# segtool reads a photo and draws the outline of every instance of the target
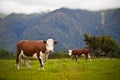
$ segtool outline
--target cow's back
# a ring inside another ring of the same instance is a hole
[[[17,51],[21,51],[22,50],[24,54],[24,55],[29,56],[31,56],[35,53],[39,53],[40,51],[45,52],[46,50],[46,44],[41,40],[36,41],[30,40],[21,40],[23,41],[19,41],[17,44]]]
[[[83,52],[79,49],[75,49],[77,50],[72,50],[72,54],[75,55],[81,55],[82,53]]]
[[[91,51],[88,49],[83,49],[82,52],[85,53],[89,53]]]

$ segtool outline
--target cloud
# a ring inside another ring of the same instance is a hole
[[[120,8],[120,0],[72,0],[67,3],[66,4],[67,7],[73,8],[77,8],[80,9],[78,8],[82,9],[95,10],[102,10],[114,8]]]
[[[2,1],[4,2],[0,2],[0,12],[9,14],[9,13],[13,12],[18,13],[31,13],[39,11],[39,7],[43,7],[42,6],[38,6],[34,5],[36,6],[30,5],[32,6],[24,4],[12,1]]]
[[[81,9],[96,10],[102,10],[114,8],[120,8],[120,0],[0,0],[0,12],[2,13],[9,14],[13,12],[18,13],[24,13],[28,14],[38,12],[49,10],[54,10],[59,8],[64,7],[75,9]]]

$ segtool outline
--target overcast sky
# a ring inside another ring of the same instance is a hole
[[[96,10],[102,10],[114,8],[120,8],[120,0],[0,0],[0,13],[2,13],[9,14],[13,12],[16,13],[24,13],[28,14],[33,13],[37,13],[43,11],[41,12],[46,11],[50,11],[63,7],[74,9],[81,9]]]

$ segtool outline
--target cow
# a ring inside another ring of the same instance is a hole
[[[85,55],[86,56],[86,60],[89,58],[90,59],[90,50],[86,48],[87,49],[77,49],[69,50],[69,54],[72,58],[73,61],[75,59],[77,63],[77,60],[78,56]],[[92,60],[90,60],[90,61],[91,61]]]
[[[54,51],[54,44],[55,44],[58,42],[52,39],[48,39],[47,41],[43,40],[23,40],[19,41],[16,45],[17,55],[16,59],[16,63],[18,70],[20,70],[21,62],[21,60],[22,56],[25,60],[25,62],[29,70],[31,69],[30,65],[29,65],[28,61],[30,58],[34,58],[38,60],[40,65],[39,69],[38,67],[39,71],[41,67],[42,70],[44,70],[44,64],[46,61],[48,57],[49,52],[50,53],[53,53]]]

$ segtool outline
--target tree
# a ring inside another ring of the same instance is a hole
[[[104,55],[112,57],[118,57],[119,54],[120,55],[119,53],[118,55],[119,52],[119,47],[117,43],[115,41],[111,36],[104,35],[98,36],[89,36],[89,35],[85,33],[84,36],[85,37],[84,42],[85,42],[87,46],[91,48],[93,53],[95,53],[96,57],[97,56],[103,55],[104,52]],[[117,52],[118,50],[118,54]]]

